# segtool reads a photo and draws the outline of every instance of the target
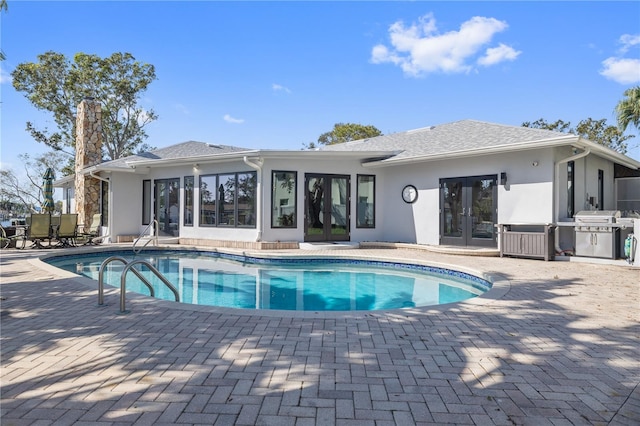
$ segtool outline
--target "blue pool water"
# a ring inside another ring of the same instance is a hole
[[[316,311],[353,311],[391,309],[445,304],[472,298],[482,294],[490,289],[490,283],[477,277],[457,271],[431,267],[379,261],[365,261],[342,259],[269,259],[200,251],[148,250],[136,256],[129,250],[58,256],[43,260],[53,266],[97,280],[101,263],[110,256],[120,256],[130,260],[146,260],[159,270],[179,290],[181,303],[238,308]],[[174,294],[144,266],[139,265],[135,268],[140,270],[152,284],[157,298],[174,300]],[[105,285],[119,287],[121,272],[124,266],[119,262],[112,262],[105,271]],[[148,295],[149,291],[131,271],[127,276],[127,290]]]

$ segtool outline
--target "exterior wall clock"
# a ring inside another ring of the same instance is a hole
[[[417,200],[418,192],[415,186],[411,185],[407,185],[403,188],[402,193],[402,199],[407,203],[413,203]]]

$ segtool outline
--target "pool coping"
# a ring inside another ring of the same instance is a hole
[[[366,316],[390,314],[407,315],[418,313],[438,313],[457,307],[463,307],[469,305],[486,305],[502,298],[510,291],[511,283],[502,274],[486,272],[449,263],[422,261],[415,259],[405,261],[398,258],[360,254],[354,254],[355,249],[347,252],[301,252],[252,250],[179,245],[162,245],[144,250],[165,250],[202,251],[269,259],[303,259],[338,258],[342,260],[379,261],[446,269],[465,273],[490,282],[493,286],[487,292],[467,300],[438,305],[408,308],[353,311],[308,311],[247,309],[188,304],[160,299],[128,291],[126,293],[126,300],[141,303],[150,303],[160,307],[198,312],[205,312],[251,316],[303,318],[361,318]],[[97,300],[97,281],[58,268],[43,261],[48,258],[64,256],[70,252],[58,253],[52,252],[28,260],[36,267],[43,269],[61,278],[67,278],[88,287],[96,288],[96,302]],[[73,254],[82,254],[129,249],[132,245],[109,244],[111,245],[73,248]],[[119,310],[119,297],[120,289],[112,287],[105,287],[104,292],[105,300],[117,297],[118,303],[107,303],[95,306],[106,307],[114,307]]]

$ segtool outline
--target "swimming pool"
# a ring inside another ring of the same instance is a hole
[[[149,250],[135,256],[131,251],[104,251],[51,257],[42,260],[54,266],[96,280],[103,261],[112,256],[121,256],[129,261],[144,260],[152,264],[178,289],[181,303],[259,310],[338,311],[365,311],[427,306],[456,302],[479,296],[491,288],[490,282],[463,272],[420,265],[380,261],[331,258],[265,258],[215,252],[184,250]],[[174,300],[174,294],[144,267],[137,268],[153,285],[156,298]],[[121,272],[124,267],[121,263],[110,263],[104,272],[104,284],[119,288]],[[127,274],[127,291],[148,295],[150,290],[133,274]]]

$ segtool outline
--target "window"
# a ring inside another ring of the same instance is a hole
[[[200,177],[200,217],[199,226],[216,226],[216,209],[217,175],[206,175]]]
[[[109,195],[108,197],[109,189],[109,182],[101,181],[101,225],[108,224],[109,222],[108,211],[109,213]]]
[[[185,176],[184,179],[184,226],[193,226],[194,195],[194,176]]]
[[[272,171],[272,193],[271,191],[272,205],[271,224],[272,228],[297,228],[296,220],[297,212],[297,173],[293,171]]]
[[[70,214],[72,210],[71,209],[71,203],[73,196],[74,188],[70,187],[66,188],[65,189],[65,199],[66,209],[65,213]]]
[[[235,174],[223,174],[218,176],[218,205],[219,209],[218,224],[220,226],[235,226],[235,219],[234,215],[235,211],[235,205],[236,183]]]
[[[570,160],[567,164],[567,218],[573,218],[575,211],[575,162]]]
[[[257,174],[253,172],[236,173],[200,176],[200,226],[249,227],[256,227],[256,206]]]
[[[598,172],[598,197],[597,204],[598,210],[604,210],[604,171],[599,169]]]
[[[256,227],[256,199],[257,177],[256,173],[237,173],[237,226],[243,227],[241,226]]]
[[[375,175],[357,175],[357,183],[356,228],[375,228]]]
[[[151,180],[143,180],[142,208],[142,224],[146,225],[150,224],[151,220]]]

